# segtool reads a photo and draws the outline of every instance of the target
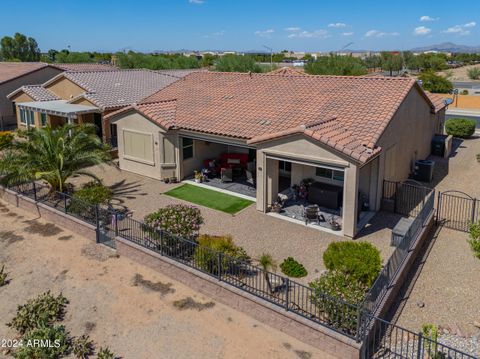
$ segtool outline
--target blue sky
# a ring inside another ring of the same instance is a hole
[[[352,49],[408,49],[413,47],[450,41],[459,44],[480,45],[480,1],[446,0],[363,1],[285,0],[165,0],[161,1],[131,0],[36,1],[24,0],[20,1],[3,1],[0,17],[0,36],[11,35],[15,32],[21,32],[36,39],[43,52],[51,48],[61,49],[70,45],[73,51],[92,50],[115,51],[125,49],[144,51],[186,49],[258,50],[267,45],[278,51],[285,49],[299,51],[336,51],[353,41]]]

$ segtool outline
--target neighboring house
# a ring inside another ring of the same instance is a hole
[[[103,121],[103,116],[126,106],[133,104],[180,79],[191,71],[180,70],[176,71],[124,70],[111,70],[109,71],[70,71],[64,72],[49,80],[41,85],[32,85],[22,86],[11,93],[7,96],[18,107],[17,116],[18,128],[22,129],[44,126],[48,124],[53,127],[67,123],[94,123],[98,129],[98,135],[116,146],[116,129]]]
[[[335,190],[342,196],[335,209],[342,220],[344,236],[354,237],[359,229],[357,222],[363,212],[373,213],[380,208],[383,180],[399,181],[408,178],[415,160],[428,158],[434,133],[442,131],[445,112],[443,99],[425,93],[415,80],[404,78],[313,76],[283,69],[269,74],[256,74],[201,72],[191,74],[137,104],[112,113],[107,117],[118,129],[119,168],[158,179],[173,177],[186,179],[225,153],[244,153],[231,158],[248,158],[256,177],[256,206],[259,211],[267,212],[280,193],[308,178],[317,182],[317,190]]]
[[[36,62],[0,62],[0,130],[5,129],[15,128],[17,122],[16,117],[15,107],[7,97],[7,95],[24,85],[28,85],[41,84],[65,71],[93,70],[98,71],[110,70],[115,67],[107,65],[90,63],[86,64],[51,64]]]

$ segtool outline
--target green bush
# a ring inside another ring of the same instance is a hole
[[[470,238],[468,242],[474,254],[474,256],[480,259],[480,222],[476,222],[478,223],[474,223],[470,224],[469,230],[469,234]]]
[[[59,358],[65,355],[69,352],[69,341],[68,334],[63,326],[46,326],[44,327],[34,328],[23,337],[23,344],[14,354],[15,358],[20,359],[54,359]],[[49,345],[34,345],[34,342],[40,340]]]
[[[74,193],[73,198],[77,199],[93,204],[104,204],[108,202],[112,198],[113,194],[112,190],[101,183],[96,181],[91,181],[82,186],[82,188]]]
[[[22,334],[39,327],[42,327],[52,325],[54,322],[62,319],[65,312],[65,308],[68,301],[61,293],[56,297],[51,294],[49,290],[35,298],[27,301],[26,304],[18,306],[16,316],[7,325],[14,328]]]
[[[317,306],[318,310],[325,314],[326,319],[334,327],[351,333],[357,328],[357,308],[354,306],[362,302],[368,287],[349,275],[343,272],[334,270],[326,272],[319,278],[309,284],[313,291],[312,302]],[[335,298],[340,299],[344,302],[351,304],[351,306],[340,302]]]
[[[472,119],[458,118],[451,118],[446,121],[445,126],[446,131],[448,135],[451,135],[455,137],[462,138],[467,138],[473,135],[475,131],[476,127],[476,121]]]
[[[235,265],[231,259],[235,259],[243,261],[250,261],[250,258],[246,252],[242,247],[235,245],[231,236],[220,236],[206,235],[207,234],[199,236],[198,240],[199,246],[195,248],[194,259],[195,263],[201,268],[206,271],[214,274],[218,274],[218,269],[219,259],[218,252],[223,254],[221,265],[223,272],[227,272],[232,269]]]
[[[342,56],[331,54],[332,55],[318,57],[315,61],[307,63],[304,68],[306,73],[316,75],[331,75],[354,76],[359,76],[367,74],[367,69],[361,59],[356,58],[349,56]]]
[[[301,277],[305,277],[308,273],[304,266],[293,258],[294,257],[287,257],[280,265],[281,271],[286,275],[290,277],[298,278]]]
[[[468,68],[467,73],[468,77],[473,80],[477,80],[480,79],[480,67],[473,67],[469,69]]]
[[[88,335],[83,335],[79,337],[72,339],[71,343],[72,347],[73,354],[74,354],[76,358],[82,359],[86,359],[87,358],[91,355],[93,354],[93,349],[94,347],[92,339],[91,341]]]
[[[14,137],[13,133],[8,131],[0,131],[0,150],[1,150],[6,147],[13,141]]]
[[[170,234],[188,239],[194,239],[198,236],[198,232],[203,221],[203,218],[199,209],[195,207],[181,204],[174,204],[160,209],[157,211],[146,216],[144,220],[144,223],[156,230],[162,230],[167,232]]]
[[[340,271],[350,276],[356,280],[367,286],[371,286],[380,272],[381,268],[381,259],[379,250],[374,246],[367,242],[342,241],[331,243],[323,255],[323,260],[327,269]]]
[[[451,81],[446,78],[436,74],[432,71],[425,71],[420,74],[418,78],[422,81],[422,85],[425,90],[435,93],[450,93],[453,89],[453,85]]]
[[[106,348],[101,347],[98,353],[97,358],[98,359],[114,359],[115,357],[115,355],[110,350],[107,346]]]

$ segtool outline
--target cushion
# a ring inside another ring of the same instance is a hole
[[[228,158],[227,160],[227,164],[240,164],[240,159]]]

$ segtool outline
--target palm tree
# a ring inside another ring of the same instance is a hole
[[[268,288],[271,293],[273,293],[272,285],[271,285],[269,273],[270,270],[276,270],[276,264],[271,255],[269,254],[263,253],[265,254],[262,254],[258,261],[263,270],[264,276],[267,283]]]
[[[96,176],[84,169],[87,167],[109,162],[110,158],[108,145],[103,144],[99,137],[95,133],[95,126],[90,124],[79,125],[67,124],[63,126],[53,129],[49,127],[17,132],[18,136],[3,152],[0,156],[0,173],[4,174],[1,183],[5,185],[13,185],[35,180],[44,180],[50,184],[52,191],[64,191],[67,179],[74,175],[85,175],[98,180]]]

